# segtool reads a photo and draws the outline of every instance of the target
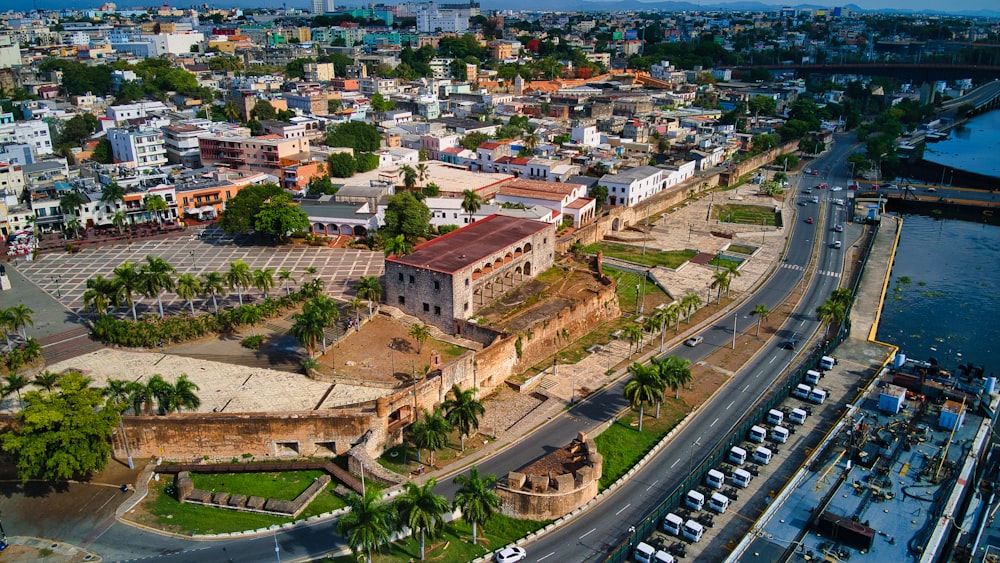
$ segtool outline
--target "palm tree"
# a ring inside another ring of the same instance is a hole
[[[456,475],[454,481],[459,487],[454,499],[454,507],[462,511],[462,518],[472,526],[472,544],[477,546],[477,525],[486,523],[501,506],[501,499],[493,490],[497,481],[497,476],[490,474],[480,477],[477,467],[472,466],[468,475]]]
[[[261,307],[254,305],[246,305],[236,309],[236,317],[239,322],[249,325],[251,329],[251,335],[256,337],[255,329],[255,325],[261,322],[265,317],[264,311]]]
[[[729,278],[730,270],[726,269],[715,271],[713,275],[713,280],[710,286],[711,289],[718,289],[718,302],[721,303],[721,293],[728,288],[730,282]]]
[[[228,100],[223,107],[223,112],[228,122],[233,123],[239,121],[240,113],[238,108],[233,100]]]
[[[377,552],[381,547],[389,544],[396,523],[396,511],[392,505],[381,500],[380,493],[373,488],[368,488],[362,496],[352,492],[348,494],[346,501],[349,511],[339,518],[337,522],[337,532],[345,538],[349,547],[356,559],[360,559],[363,554],[367,554],[367,562],[372,561],[372,551]]]
[[[355,285],[357,296],[368,301],[369,311],[369,319],[373,318],[373,310],[376,303],[380,301],[382,289],[377,276],[363,276]]]
[[[174,384],[174,393],[178,412],[183,408],[191,410],[197,410],[201,403],[200,398],[193,392],[200,389],[197,385],[188,378],[187,374],[182,373]]]
[[[534,154],[534,151],[540,143],[540,138],[536,130],[533,130],[524,137],[524,148]]]
[[[662,354],[664,348],[665,332],[666,328],[670,321],[670,314],[667,308],[656,308],[650,318],[654,325],[659,327],[661,335],[659,350]]]
[[[138,416],[151,413],[154,397],[149,386],[138,381],[134,381],[126,383],[127,402],[133,413]]]
[[[65,229],[71,233],[73,237],[78,237],[82,228],[79,219],[75,217],[72,217],[65,221]]]
[[[413,190],[417,183],[418,175],[417,171],[412,167],[408,165],[404,165],[400,169],[403,175],[403,182],[405,187],[409,190]]]
[[[763,321],[767,319],[767,318],[771,312],[766,304],[759,304],[752,310],[750,314],[758,317],[758,320],[756,332],[756,336],[759,337],[760,328]]]
[[[292,315],[293,324],[288,331],[306,350],[308,357],[312,357],[317,343],[324,338],[324,323],[321,317],[314,313],[307,313],[304,309],[303,313],[297,313]]]
[[[334,326],[335,321],[339,319],[341,314],[337,303],[325,295],[320,295],[307,301],[303,307],[303,314],[312,318],[319,324],[321,331],[321,337],[323,348],[324,355],[327,350],[326,334],[325,329]]]
[[[124,228],[127,224],[127,217],[124,211],[116,211],[112,218],[112,224],[119,230],[119,234],[123,234]]]
[[[624,334],[630,343],[628,357],[631,358],[633,354],[633,346],[636,352],[640,351],[638,344],[641,340],[642,336],[642,328],[637,324],[630,324],[623,329]]]
[[[433,414],[423,409],[424,420],[413,424],[412,430],[414,443],[418,448],[418,461],[419,459],[419,449],[428,449],[430,458],[430,466],[433,467],[433,461],[434,451],[445,446],[447,442],[448,434],[452,429],[450,424],[442,413],[440,408],[435,408]]]
[[[102,274],[97,274],[86,281],[86,289],[82,296],[85,308],[92,309],[96,312],[98,316],[103,316],[106,312],[109,306],[114,303],[115,287],[114,280],[106,278]]]
[[[252,283],[254,287],[260,291],[265,299],[268,297],[268,291],[273,288],[275,284],[274,277],[274,269],[272,268],[253,269],[252,276]]]
[[[80,193],[76,191],[69,191],[59,199],[59,207],[64,213],[69,214],[76,211],[87,203],[87,199]]]
[[[149,393],[156,401],[157,405],[158,414],[163,415],[170,413],[177,409],[177,404],[174,386],[163,378],[160,374],[153,374],[146,385]]]
[[[675,334],[679,333],[679,327],[681,315],[681,311],[679,306],[675,303],[672,303],[666,308],[667,312],[667,320],[668,324],[674,324]]]
[[[250,266],[241,259],[231,262],[229,271],[225,275],[225,279],[229,289],[234,289],[238,291],[239,304],[243,306],[243,291],[252,284],[252,276]]]
[[[358,324],[360,330],[360,310],[364,307],[364,303],[362,299],[356,296],[349,301],[349,307],[355,310],[356,316],[356,321]]]
[[[9,331],[12,330],[13,314],[10,309],[0,309],[0,330],[3,330],[6,341],[7,349],[12,350],[12,345],[10,340]]]
[[[224,284],[225,280],[224,276],[219,272],[207,272],[202,274],[201,290],[203,295],[211,296],[214,308],[214,312],[218,314],[217,295],[225,296],[226,292],[226,288]]]
[[[293,272],[287,269],[283,269],[278,272],[278,278],[282,283],[282,287],[286,292],[286,296],[290,294],[291,290],[287,283],[295,283],[295,279],[293,276]]]
[[[165,199],[159,194],[147,194],[143,200],[143,208],[147,215],[150,213],[154,213],[158,224],[162,227],[163,218],[162,213],[166,212],[169,208],[169,207]]]
[[[16,394],[18,399],[19,406],[23,409],[23,404],[20,391],[29,385],[30,385],[31,381],[21,374],[17,373],[11,373],[3,377],[6,383],[2,389],[2,396],[5,397],[12,394]]]
[[[477,388],[470,388],[463,391],[458,384],[453,384],[450,392],[454,398],[443,401],[442,406],[446,413],[445,417],[449,424],[459,430],[461,439],[461,448],[464,453],[465,438],[470,435],[473,430],[478,430],[479,424],[479,417],[485,414],[485,408],[475,397],[477,392]]]
[[[428,164],[422,162],[417,164],[415,168],[417,173],[418,179],[421,185],[426,181],[429,176]]]
[[[10,314],[10,328],[15,331],[19,332],[23,340],[27,341],[27,335],[25,329],[26,326],[34,326],[32,315],[35,312],[24,304],[19,303],[7,309]]]
[[[816,312],[820,321],[827,324],[827,337],[829,337],[832,327],[839,327],[844,317],[846,310],[845,306],[832,297],[827,299],[824,303],[817,307]]]
[[[102,191],[100,199],[101,203],[110,205],[114,205],[123,200],[125,193],[125,189],[115,182],[113,182],[102,187]]]
[[[639,422],[638,431],[642,431],[644,411],[644,405],[648,402],[657,402],[663,394],[665,386],[658,372],[655,368],[636,362],[628,366],[628,371],[633,377],[624,385],[624,396],[633,408],[639,407]]]
[[[304,268],[304,272],[310,275],[310,276],[315,277],[316,274],[318,270],[315,266],[309,266]]]
[[[690,361],[676,356],[668,356],[662,359],[654,360],[653,364],[659,372],[666,386],[669,386],[675,393],[675,399],[679,399],[679,389],[689,384],[693,377],[690,370]]]
[[[164,318],[164,312],[162,304],[161,297],[163,291],[173,291],[175,284],[171,274],[176,273],[176,269],[162,258],[147,255],[146,259],[147,263],[140,270],[140,282],[143,290],[143,294],[149,297],[156,297],[160,317]]]
[[[846,308],[850,305],[853,299],[852,291],[848,288],[837,288],[831,294],[831,298],[833,301],[842,305]]]
[[[190,273],[184,273],[178,277],[175,290],[178,296],[183,299],[187,300],[192,315],[195,313],[193,303],[193,299],[202,293],[202,283],[200,278]]]
[[[423,344],[430,336],[430,331],[428,326],[421,323],[416,323],[409,328],[408,335],[416,340],[418,345],[417,354],[421,353]]]
[[[702,302],[701,298],[696,292],[689,291],[681,298],[680,305],[685,311],[686,316],[685,321],[689,322],[692,312],[700,306]]]
[[[483,204],[483,199],[481,195],[475,191],[470,189],[462,191],[462,199],[461,207],[469,216],[469,223],[473,223],[473,215],[480,210]]]
[[[655,332],[660,325],[658,323],[653,317],[653,314],[648,317],[644,318],[641,327],[644,333],[648,333],[649,337],[649,342],[651,343]]]
[[[446,498],[432,492],[437,483],[436,478],[429,478],[422,486],[412,482],[404,483],[402,493],[394,500],[394,505],[400,517],[400,523],[404,524],[413,531],[419,534],[420,556],[421,561],[425,561],[425,534],[433,537],[444,528],[445,523],[444,516],[449,510],[449,504]]]
[[[403,256],[411,253],[413,249],[413,245],[407,240],[403,234],[400,234],[393,237],[386,239],[384,243],[384,250],[385,256]]]
[[[61,378],[61,374],[54,373],[47,370],[35,376],[32,382],[35,385],[44,389],[50,393],[56,386]]]
[[[739,278],[741,274],[736,265],[732,263],[727,265],[727,269],[729,273],[729,279],[725,286],[726,292],[728,298],[732,279]]]
[[[134,298],[135,294],[140,292],[142,287],[141,274],[136,264],[126,260],[123,264],[113,270],[114,279],[115,297],[114,301],[118,303],[124,302],[130,307],[134,321],[137,321],[137,316]]]
[[[22,351],[24,357],[27,362],[31,362],[41,357],[42,347],[40,343],[34,338],[29,338],[23,346]]]
[[[129,405],[129,387],[128,383],[122,380],[108,379],[105,386],[102,390],[102,394],[108,398],[108,403],[118,414],[119,431],[120,431],[126,451],[127,462],[130,469],[134,469],[134,465],[124,427],[121,412]]]

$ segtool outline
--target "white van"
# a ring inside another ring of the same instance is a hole
[[[749,441],[757,443],[763,443],[767,436],[767,432],[765,428],[755,425],[750,428],[749,434]]]
[[[662,530],[666,533],[677,537],[681,536],[684,520],[680,517],[673,513],[668,513],[665,517],[662,526]]]
[[[658,550],[654,556],[653,563],[675,563],[675,559],[673,556],[662,550]]]
[[[736,486],[742,488],[746,488],[748,487],[753,476],[749,472],[742,469],[735,469],[732,476],[732,483]]]
[[[730,451],[728,458],[730,462],[736,465],[741,465],[746,462],[747,457],[747,453],[745,449],[739,447],[733,446]]]
[[[639,542],[635,549],[634,558],[637,563],[653,563],[653,558],[656,550],[650,545],[644,542]]]
[[[836,363],[836,359],[832,357],[828,356],[823,356],[820,360],[819,365],[820,369],[827,370],[832,369]]]
[[[692,542],[699,542],[704,532],[704,527],[694,520],[688,519],[684,524],[682,532],[684,538]]]
[[[757,463],[764,465],[768,465],[772,457],[772,452],[769,448],[763,447],[758,447],[755,451],[753,455],[753,460]]]
[[[767,415],[766,420],[767,423],[773,425],[780,425],[783,421],[784,414],[782,411],[775,409],[770,409]]]
[[[725,480],[725,476],[722,472],[712,469],[707,472],[705,479],[707,485],[711,487],[716,489],[720,489],[724,486]]]
[[[822,404],[825,400],[827,396],[827,392],[818,388],[813,388],[809,395],[809,401],[818,404]]]
[[[703,494],[695,490],[690,490],[685,497],[685,505],[695,511],[701,510],[704,506],[705,498]]]
[[[805,410],[796,408],[795,408],[790,411],[789,416],[789,421],[792,423],[802,425],[800,424],[804,424],[808,414]]]
[[[804,379],[804,383],[811,385],[817,385],[821,376],[821,372],[814,370],[807,370]]]
[[[712,493],[709,499],[708,505],[708,509],[723,514],[727,509],[730,502],[729,498],[719,493]]]
[[[799,399],[808,400],[812,389],[810,386],[803,384],[798,384],[793,392],[793,396]]]
[[[788,429],[780,426],[775,426],[771,431],[771,439],[776,442],[781,443],[786,443],[789,437],[790,433]]]

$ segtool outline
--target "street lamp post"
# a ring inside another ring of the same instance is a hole
[[[734,320],[733,339],[732,348],[734,351],[736,347],[737,327],[737,326],[738,312],[734,314]]]
[[[689,450],[689,460],[688,477],[693,470],[693,452],[696,446],[700,446],[700,437],[691,443]]]

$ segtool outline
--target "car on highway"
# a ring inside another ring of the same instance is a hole
[[[804,221],[808,224],[814,224],[814,219],[813,217],[809,217]]]
[[[695,347],[702,343],[704,339],[702,336],[695,336],[688,339],[684,342],[685,345],[691,347]]]
[[[819,170],[815,169],[812,169],[811,174],[815,176],[819,174]]]
[[[843,187],[839,186],[833,186],[835,187],[831,188],[831,191],[836,192],[842,191],[843,189]]]
[[[817,189],[826,189],[828,186],[828,184],[826,183],[821,183],[816,186]]]
[[[938,190],[935,189],[937,188],[929,187],[925,189],[925,191],[930,193],[934,193]]]
[[[804,199],[799,201],[799,205],[801,206],[805,206],[809,203],[808,200]]]
[[[804,171],[805,174],[810,174],[812,173],[812,169],[810,168],[806,168]]]
[[[842,246],[842,241],[838,240],[834,240],[833,242],[832,240],[831,246],[835,249],[840,249]]]
[[[795,351],[798,341],[797,337],[794,336],[783,343],[779,346],[783,349]]]
[[[838,224],[834,226],[834,231],[839,233],[844,231],[844,227],[842,224]]]
[[[809,188],[805,188],[802,192],[802,193],[807,194],[811,194],[812,192],[813,191]]]
[[[851,184],[847,186],[848,191],[849,190],[856,190],[860,187],[856,184]]]
[[[526,552],[523,548],[516,546],[503,548],[494,554],[494,560],[498,563],[512,563],[524,560],[527,557]]]

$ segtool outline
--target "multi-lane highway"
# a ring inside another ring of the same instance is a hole
[[[773,341],[697,414],[672,442],[624,486],[582,515],[527,546],[530,561],[598,561],[625,537],[629,526],[646,516],[728,432],[792,360],[795,354],[779,346],[794,336],[801,344],[819,327],[814,310],[838,286],[845,253],[858,228],[849,226],[847,233],[834,233],[834,224],[846,224],[843,207],[833,206],[828,199],[847,197],[845,192],[814,191],[821,202],[796,207],[797,217],[784,217],[791,236],[785,257],[773,275],[750,300],[734,311],[737,331],[751,330],[756,321],[749,312],[760,303],[774,310],[797,285],[804,282],[807,267],[816,271],[800,305]],[[335,523],[327,521],[275,532],[263,537],[199,543],[150,533],[117,523],[88,547],[110,560],[141,558],[148,561],[274,561],[276,545],[283,560],[326,554],[342,545],[335,532]],[[581,431],[588,431],[627,407],[622,392],[623,380],[596,393],[504,451],[477,464],[481,473],[503,475],[527,464],[570,442]],[[842,165],[851,148],[843,140],[810,165],[823,171],[822,175],[803,178],[801,187],[792,181],[796,203],[806,183],[826,182],[832,185],[847,185],[847,169]],[[703,330],[704,342],[696,348],[681,347],[668,352],[695,362],[733,340],[734,314]],[[452,497],[455,487],[450,478],[442,481],[437,491]],[[845,241],[842,248],[833,248],[830,243],[835,237]],[[815,219],[813,225],[805,222],[807,216]]]

